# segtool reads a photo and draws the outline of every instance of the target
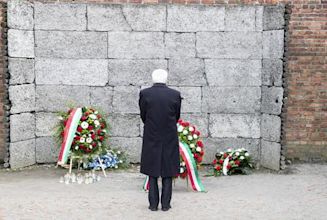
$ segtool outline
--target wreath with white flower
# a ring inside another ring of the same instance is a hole
[[[177,124],[177,128],[179,139],[180,142],[184,142],[189,148],[191,152],[196,163],[196,167],[199,168],[200,164],[202,163],[204,152],[204,146],[200,136],[201,135],[200,131],[198,131],[194,125],[192,125],[188,122],[184,121],[180,119]],[[179,176],[182,178],[186,178],[188,174],[186,164],[181,155],[180,158],[180,171]]]
[[[223,175],[242,174],[247,174],[249,170],[253,168],[253,165],[251,161],[251,157],[249,153],[246,149],[242,148],[240,148],[235,150],[229,149],[225,152],[217,152],[215,156],[215,158],[212,163],[213,165],[212,171],[213,171],[212,175],[217,176]]]
[[[82,107],[82,115],[79,121],[71,146],[70,150],[72,155],[76,157],[81,157],[90,159],[94,159],[94,157],[104,154],[106,150],[105,142],[108,137],[108,127],[107,123],[103,114],[91,107]],[[59,144],[61,144],[63,140],[65,126],[67,125],[68,121],[70,115],[74,108],[70,108],[67,112],[58,112],[60,120],[57,127],[57,131],[55,136]]]

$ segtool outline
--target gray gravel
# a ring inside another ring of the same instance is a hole
[[[327,164],[298,164],[292,166],[282,173],[277,173],[261,170],[247,176],[209,177],[202,177],[203,183],[208,191],[207,193],[196,193],[188,190],[184,181],[178,179],[173,191],[172,208],[169,212],[152,212],[147,209],[147,194],[140,189],[144,179],[142,175],[138,173],[138,167],[123,171],[110,172],[108,177],[95,184],[85,185],[72,184],[66,185],[59,182],[59,177],[64,174],[66,170],[49,166],[32,167],[17,171],[0,170],[0,219],[81,219],[188,219],[206,220],[215,219],[279,219],[326,219],[327,211]]]

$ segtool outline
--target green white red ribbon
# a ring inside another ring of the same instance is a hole
[[[187,144],[183,142],[179,142],[179,151],[186,165],[188,174],[188,177],[191,183],[192,189],[195,191],[201,192],[205,192],[204,186],[203,185],[199,177],[198,171],[197,170],[196,163],[194,159],[193,154]],[[149,177],[147,176],[144,182],[143,187],[144,190],[147,191],[149,190]]]
[[[67,162],[71,147],[75,135],[76,129],[77,131],[78,124],[82,116],[82,108],[77,108],[72,110],[67,120],[64,130],[63,140],[60,151],[57,164],[59,165],[63,165]]]

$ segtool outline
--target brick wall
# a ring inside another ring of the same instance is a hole
[[[4,160],[6,151],[5,144],[5,139],[4,118],[4,100],[5,92],[4,81],[5,83],[4,77],[6,69],[7,64],[6,63],[6,46],[5,48],[6,40],[6,3],[2,2],[0,2],[0,162],[1,164]]]
[[[298,0],[294,1],[260,0],[255,1],[227,0],[194,0],[186,1],[182,0],[170,1],[161,0],[157,1],[150,0],[142,1],[137,0],[107,1],[91,0],[87,2],[126,3],[146,3],[155,4],[160,3],[193,4],[275,4],[279,2],[285,3],[289,3],[291,8],[291,14],[289,26],[288,57],[288,100],[284,109],[287,113],[283,124],[284,130],[284,136],[283,140],[284,144],[287,148],[287,157],[296,159],[307,160],[327,160],[327,143],[326,139],[327,127],[326,97],[327,83],[326,57],[327,19],[327,1],[321,0]],[[1,129],[0,161],[4,142],[3,129]],[[2,15],[4,3],[1,3],[1,19],[4,20]],[[3,99],[3,87],[1,87],[1,93]],[[3,67],[3,57],[1,60],[1,67]],[[1,68],[1,75],[3,75],[3,68]],[[80,0],[73,2],[86,2]],[[3,48],[3,42],[1,42],[1,48]],[[69,0],[60,2],[71,2]],[[3,27],[3,20],[0,25]],[[0,117],[3,118],[2,112]],[[1,28],[2,33],[4,28]]]

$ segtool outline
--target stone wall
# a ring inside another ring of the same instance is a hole
[[[111,126],[111,144],[128,150],[131,162],[138,162],[141,148],[142,125],[139,118],[138,101],[138,92],[151,84],[151,71],[156,68],[164,68],[170,70],[168,85],[181,91],[183,97],[182,118],[188,120],[198,126],[203,135],[206,148],[205,162],[209,163],[217,150],[242,147],[249,149],[255,159],[267,168],[280,169],[280,117],[283,100],[282,75],[283,71],[282,61],[284,48],[284,6],[240,6],[160,5],[107,4],[32,3],[14,0],[8,2],[8,46],[10,79],[9,96],[12,106],[10,110],[10,162],[12,169],[38,163],[55,162],[58,152],[58,147],[51,138],[52,126],[58,121],[54,112],[66,109],[69,102],[81,105],[92,105],[100,107],[108,113]]]

